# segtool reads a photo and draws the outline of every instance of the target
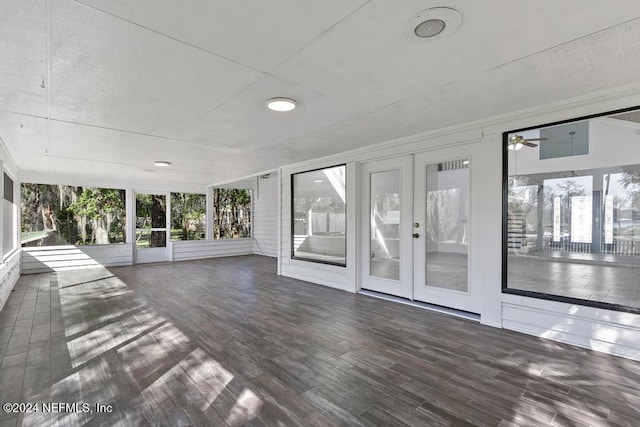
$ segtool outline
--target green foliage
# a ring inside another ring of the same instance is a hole
[[[171,218],[172,228],[181,230],[181,234],[172,232],[172,240],[196,240],[204,238],[206,223],[206,195],[202,194],[178,193],[171,193]]]
[[[251,237],[251,191],[246,189],[214,189],[213,196],[213,202],[214,238],[218,239],[225,238],[232,238]]]
[[[119,190],[99,188],[86,188],[80,195],[75,202],[71,203],[67,209],[77,215],[91,218],[98,219],[107,213],[118,213],[124,211],[124,204]]]
[[[32,232],[49,231],[44,238],[25,242],[31,245],[88,244],[99,244],[123,242],[125,233],[124,229],[125,213],[124,190],[76,187],[72,186],[23,183],[21,187],[21,207],[22,211],[21,226],[23,237],[33,236]]]

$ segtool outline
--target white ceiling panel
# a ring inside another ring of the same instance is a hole
[[[165,160],[171,162],[170,171],[199,172],[206,175],[210,175],[212,170],[219,165],[227,163],[229,159],[237,155],[239,151],[227,148],[219,148],[181,141],[86,126],[80,126],[70,123],[53,122],[51,128],[51,142],[48,149],[48,156],[90,161],[98,164],[111,165],[131,165],[143,170],[155,168],[152,163],[156,160]]]
[[[0,109],[7,111],[16,111],[31,115],[44,116],[48,115],[48,96],[47,87],[48,83],[47,52],[47,25],[44,1],[22,0],[4,0],[0,8]]]
[[[110,188],[131,188],[141,190],[172,191],[201,193],[205,191],[206,186],[201,182],[209,178],[200,173],[191,173],[183,171],[150,169],[144,170],[131,166],[124,165],[117,168],[110,168],[103,165],[74,159],[56,158],[41,155],[33,156],[32,162],[20,171],[20,178],[22,182],[49,183],[82,186],[96,186]],[[50,166],[55,161],[55,168]]]
[[[286,81],[269,76],[265,76],[231,99],[197,120],[190,123],[176,136],[182,139],[215,145],[230,146],[241,149],[254,149],[278,144],[287,139],[304,135],[321,128],[357,117],[365,112],[313,91]],[[286,113],[269,111],[266,107],[266,100],[276,96],[284,96],[292,98],[297,101],[297,109]]]
[[[545,104],[638,82],[640,71],[640,3],[626,0],[538,0],[534,1],[394,0],[295,0],[261,1],[190,0],[186,1],[4,0],[0,14],[0,135],[25,177],[70,179],[133,182],[135,186],[153,188],[161,185],[190,188],[252,175],[288,164]],[[435,6],[450,6],[461,12],[462,24],[458,31],[440,40],[420,43],[404,35],[407,25],[416,13]],[[285,115],[266,110],[266,99],[281,96],[296,98],[299,108]],[[153,160],[171,161],[173,166],[165,171],[152,167]]]
[[[637,82],[640,74],[640,18],[617,26],[588,38],[583,38],[479,74],[471,78],[442,87],[427,94],[421,94],[378,111],[373,117],[391,118],[402,127],[408,129],[413,133],[444,127],[520,110]]]
[[[0,111],[0,136],[16,162],[20,168],[24,167],[30,164],[32,155],[42,154],[47,150],[48,132],[48,119],[20,114]]]
[[[459,0],[437,1],[410,0],[401,2],[386,0],[373,0],[342,23],[282,64],[275,70],[274,74],[323,92],[333,97],[371,111],[447,84],[468,78],[478,73],[602,30],[640,15],[640,2],[621,1],[603,2],[595,0],[528,1],[495,0],[489,3]],[[416,13],[428,8],[439,6],[451,6],[462,14],[462,24],[458,31],[437,42],[419,43],[408,41],[403,32],[407,23]]]
[[[82,3],[209,51],[260,70],[267,71],[303,47],[369,0],[281,0],[275,1],[253,0],[232,1],[224,0],[190,0],[186,1],[152,0],[124,1],[78,0]]]
[[[381,114],[369,114],[352,120],[347,121],[330,126],[308,135],[310,137],[323,139],[332,142],[327,146],[323,147],[323,151],[327,151],[328,147],[335,147],[339,145],[343,151],[359,148],[410,135],[416,133],[413,129],[394,119]]]
[[[124,21],[68,0],[53,0],[52,117],[62,120],[164,136],[168,135],[226,100],[260,77],[260,73]]]

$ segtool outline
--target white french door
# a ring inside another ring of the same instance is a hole
[[[361,288],[411,299],[413,294],[412,283],[411,200],[412,196],[412,156],[401,157],[362,164],[361,175],[362,190],[360,201],[363,213],[361,234],[362,238],[361,264],[362,268]]]
[[[136,220],[135,229],[135,262],[140,263],[161,262],[169,260],[168,248],[170,239],[170,228],[169,219],[167,213],[169,208],[170,196],[168,193],[152,193],[136,192],[135,197],[136,202],[135,215]]]
[[[361,168],[361,195],[360,202],[362,207],[361,252],[361,288],[414,300],[471,312],[479,312],[479,297],[470,279],[471,211],[471,149],[463,146],[443,149],[396,158],[364,163]]]
[[[471,217],[471,158],[467,147],[457,147],[414,155],[414,187],[413,214],[414,222],[419,225],[416,229],[419,235],[413,242],[414,300],[471,312],[478,313],[480,302],[469,273],[472,222]]]

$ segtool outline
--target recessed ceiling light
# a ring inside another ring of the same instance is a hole
[[[446,7],[435,7],[418,12],[413,15],[405,25],[403,31],[407,41],[419,43],[435,42],[451,35],[461,26],[462,18],[459,12],[454,9]]]
[[[167,161],[154,161],[154,166],[159,167],[167,167],[171,165],[171,163]]]
[[[321,179],[316,179],[315,178],[314,183],[322,183],[325,181]]]
[[[420,23],[415,27],[414,32],[418,37],[425,38],[433,37],[443,32],[446,27],[446,23],[440,19],[429,19]]]
[[[267,101],[267,106],[270,110],[280,112],[285,112],[293,110],[296,106],[296,101],[292,99],[279,97],[280,98],[272,98]]]

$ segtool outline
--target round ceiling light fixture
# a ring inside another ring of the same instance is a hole
[[[429,19],[422,22],[415,27],[414,32],[416,36],[423,38],[428,38],[433,37],[443,32],[446,28],[446,24],[443,20],[439,19]]]
[[[154,166],[159,167],[167,167],[171,165],[171,163],[167,161],[155,161],[153,162]]]
[[[268,100],[266,104],[269,109],[273,111],[280,112],[287,112],[292,110],[296,108],[296,101],[290,98],[281,97],[277,97]]]
[[[452,34],[461,26],[462,20],[460,13],[454,9],[446,7],[433,7],[417,13],[405,24],[404,31],[405,38],[409,41],[419,43],[430,42],[444,38]]]

